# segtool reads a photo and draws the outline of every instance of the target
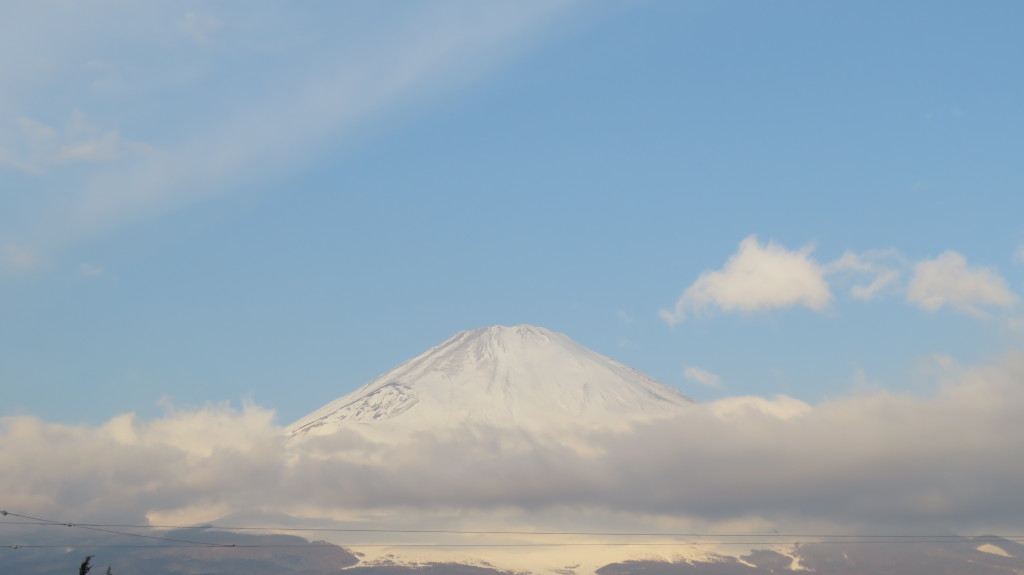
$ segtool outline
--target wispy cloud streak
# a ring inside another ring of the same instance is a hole
[[[17,123],[17,138],[0,139],[0,167],[39,174],[60,169],[62,164],[89,162],[98,164],[75,176],[73,183],[55,179],[37,184],[47,188],[32,213],[42,214],[30,222],[19,222],[20,242],[48,251],[128,222],[173,210],[221,194],[238,192],[266,177],[302,165],[312,151],[347,137],[351,128],[397,106],[437,94],[482,71],[531,41],[531,34],[569,3],[526,2],[500,6],[444,2],[407,5],[386,19],[355,7],[332,9],[329,17],[352,29],[352,34],[333,34],[313,47],[278,46],[254,47],[241,28],[255,20],[263,27],[292,16],[263,7],[235,18],[189,13],[174,15],[176,26],[159,25],[158,19],[173,17],[163,9],[140,13],[141,27],[171,35],[160,40],[175,49],[162,56],[176,62],[187,60],[191,65],[171,66],[177,77],[158,68],[136,69],[129,55],[105,63],[102,70],[93,69],[94,57],[78,64],[93,74],[132,71],[135,85],[123,85],[114,93],[69,91],[80,101],[67,110],[39,109],[27,98],[11,98],[23,104],[19,110],[0,108],[0,120]],[[161,117],[176,118],[173,129],[153,132],[145,121],[102,120],[103,129],[79,135],[48,125],[38,118],[65,115],[100,99],[106,108],[116,98],[137,117],[147,117],[139,109],[147,102],[164,101]],[[92,31],[92,37],[74,33],[62,39],[70,49],[95,37],[106,38],[119,54],[156,47],[109,29],[111,21],[80,13],[80,25]],[[204,85],[240,67],[260,71],[260,76],[243,75],[230,91]],[[74,55],[53,52],[51,66],[73,67]],[[63,7],[46,25],[57,26],[74,7]],[[189,93],[202,89],[206,97],[199,108]],[[32,53],[33,40],[22,37],[21,53]],[[188,70],[206,70],[204,77]]]

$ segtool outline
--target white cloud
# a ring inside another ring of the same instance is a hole
[[[38,168],[22,160],[19,154],[15,151],[9,148],[4,147],[0,147],[0,166],[6,166],[27,173],[38,173]]]
[[[31,173],[40,173],[54,166],[67,163],[110,162],[129,156],[141,155],[151,151],[149,145],[124,139],[118,130],[105,130],[91,123],[80,110],[74,110],[64,129],[59,130],[28,117],[18,118],[15,122],[22,136],[21,146],[0,148],[0,164]]]
[[[106,273],[104,269],[100,267],[94,265],[88,264],[79,264],[79,272],[83,275],[93,277],[98,277],[103,275]]]
[[[968,267],[965,256],[953,251],[946,251],[935,259],[919,262],[914,267],[914,273],[907,292],[907,299],[928,311],[935,312],[947,304],[961,311],[976,315],[983,314],[978,305],[1010,306],[1018,299],[1008,288],[1004,279],[991,269],[976,267]]]
[[[55,158],[60,161],[114,161],[126,155],[132,150],[140,149],[139,145],[133,142],[125,143],[117,131],[111,131],[95,138],[78,141],[68,145],[61,146],[56,152]]]
[[[889,270],[878,274],[870,284],[862,285],[858,285],[851,287],[851,295],[858,299],[865,300],[873,299],[876,294],[884,288],[895,282],[899,277],[899,272],[895,270]]]
[[[898,286],[901,274],[902,260],[895,250],[870,250],[862,253],[846,252],[838,259],[828,264],[825,269],[829,275],[867,277],[867,283],[856,283],[850,287],[850,293],[854,298],[865,301],[873,299],[882,293],[892,290]]]
[[[743,396],[724,398],[710,403],[706,406],[715,417],[724,420],[732,419],[739,420],[754,417],[767,417],[782,420],[788,420],[806,414],[812,410],[812,406],[802,401],[782,395],[778,395],[771,399],[755,396]]]
[[[915,388],[925,393],[929,393],[935,389],[945,386],[951,386],[961,379],[967,370],[952,357],[941,353],[929,353],[916,358],[913,363],[911,374],[915,380]]]
[[[689,313],[701,311],[711,306],[727,311],[753,311],[798,306],[802,306],[818,311],[825,309],[833,298],[824,277],[826,271],[810,258],[813,247],[807,246],[797,251],[790,251],[772,241],[762,246],[755,236],[749,236],[740,243],[738,252],[729,258],[722,270],[705,272],[681,296],[672,310],[662,310],[658,313],[670,326],[682,322]]]
[[[33,143],[38,144],[54,137],[57,133],[55,129],[30,118],[26,117],[22,117],[17,120],[17,124],[23,134]]]
[[[713,387],[720,385],[720,377],[717,375],[695,366],[689,366],[684,369],[684,377],[706,386]]]
[[[393,444],[371,443],[355,431],[290,443],[270,411],[250,405],[239,411],[218,405],[196,410],[171,410],[162,418],[147,422],[125,413],[97,427],[50,424],[31,417],[0,418],[0,491],[28,515],[85,519],[97,515],[134,521],[196,513],[267,512],[309,517],[366,516],[388,524],[408,515],[421,518],[518,510],[526,514],[603,510],[620,517],[655,516],[723,522],[752,519],[929,529],[1007,525],[1024,528],[1024,502],[1017,493],[1024,478],[1024,459],[1014,457],[1024,433],[1023,357],[1012,355],[993,365],[945,373],[949,380],[928,398],[874,391],[812,405],[790,398],[735,397],[686,407],[679,417],[617,430],[580,431],[578,436],[544,440],[516,430],[478,426],[445,433],[420,430]],[[595,446],[591,451],[569,447],[563,439]]]
[[[22,270],[27,270],[36,267],[39,263],[38,256],[30,249],[24,246],[12,243],[4,243],[0,245],[0,268],[7,267]]]
[[[220,30],[223,26],[222,22],[211,16],[188,11],[182,18],[180,22],[180,28],[183,33],[198,44],[203,44],[207,43],[211,35]]]

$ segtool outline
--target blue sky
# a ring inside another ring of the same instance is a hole
[[[878,388],[927,396],[935,391],[937,369],[989,362],[1021,347],[1024,253],[1022,149],[1024,81],[1018,73],[1024,7],[1015,2],[523,2],[285,3],[167,2],[13,2],[0,8],[0,413],[67,422],[100,422],[119,412],[159,415],[164,396],[178,406],[249,398],[287,423],[460,331],[493,324],[531,323],[557,330],[705,401],[737,395],[789,395],[810,403]]]

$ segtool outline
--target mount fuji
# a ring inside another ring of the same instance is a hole
[[[471,423],[536,431],[551,430],[568,425],[615,425],[674,414],[693,402],[682,393],[634,369],[584,347],[563,334],[533,325],[495,326],[459,332],[441,344],[387,372],[354,391],[295,421],[287,430],[294,437],[329,434],[344,428],[409,429],[453,428]]]

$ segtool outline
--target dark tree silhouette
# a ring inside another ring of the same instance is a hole
[[[80,566],[79,575],[87,575],[92,568],[91,559],[95,556],[89,555],[91,556],[87,556]],[[108,566],[106,571],[106,575],[112,575],[112,570],[110,566]]]

